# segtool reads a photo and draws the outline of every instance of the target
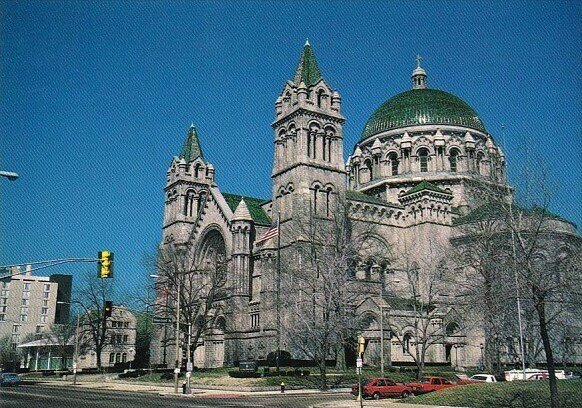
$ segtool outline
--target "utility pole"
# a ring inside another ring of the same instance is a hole
[[[80,314],[77,314],[76,330],[75,339],[74,363],[73,370],[73,385],[76,385],[77,381],[77,370],[78,358],[79,338],[80,316]]]

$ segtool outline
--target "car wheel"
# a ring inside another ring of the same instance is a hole
[[[401,398],[404,398],[402,399],[409,397],[410,393],[407,391],[403,391],[401,394]]]
[[[380,399],[380,393],[378,392],[376,392],[372,395],[373,399],[378,400]]]

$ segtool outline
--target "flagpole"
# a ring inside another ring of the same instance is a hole
[[[276,278],[277,282],[276,295],[276,304],[277,326],[277,334],[276,369],[277,373],[281,372],[280,371],[280,350],[281,332],[280,309],[280,268],[281,270],[280,255],[281,230],[280,221],[280,210],[277,217],[277,226],[278,230],[277,239],[277,267]]]

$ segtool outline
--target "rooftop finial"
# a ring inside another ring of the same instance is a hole
[[[412,83],[413,89],[422,89],[426,88],[426,79],[427,75],[425,71],[421,66],[422,57],[419,54],[416,56],[417,66],[412,73],[411,77],[412,79]]]
[[[306,38],[305,46],[310,46],[310,44],[308,38]]]

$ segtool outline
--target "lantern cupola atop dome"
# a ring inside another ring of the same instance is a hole
[[[419,55],[417,55],[417,66],[412,73],[411,77],[412,79],[412,89],[426,89],[426,81],[427,75],[425,70],[421,67],[421,63],[422,57]]]

